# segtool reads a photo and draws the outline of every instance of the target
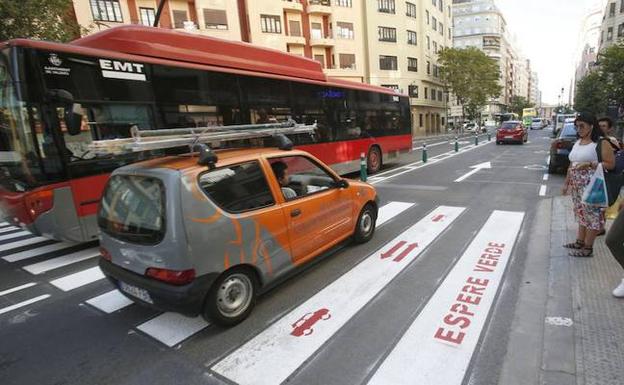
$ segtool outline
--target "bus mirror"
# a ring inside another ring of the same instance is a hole
[[[81,132],[83,115],[74,111],[80,111],[80,105],[75,104],[71,104],[65,108],[64,117],[68,133],[72,136],[79,135]]]

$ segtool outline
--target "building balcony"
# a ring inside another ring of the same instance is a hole
[[[318,36],[316,37],[312,36],[310,39],[310,45],[314,47],[314,46],[319,47],[331,47],[335,45],[335,40],[334,38],[330,36],[322,37]]]
[[[283,9],[287,11],[303,12],[303,5],[297,0],[283,0]]]
[[[330,0],[309,0],[308,9],[308,14],[315,14],[328,15],[332,13],[331,2]]]
[[[305,38],[302,36],[285,36],[285,40],[288,45],[305,45],[306,43]]]

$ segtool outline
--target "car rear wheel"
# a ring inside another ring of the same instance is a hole
[[[377,210],[370,202],[364,206],[359,215],[357,220],[356,227],[353,238],[356,243],[364,243],[370,240],[374,234],[376,221],[377,217]]]
[[[251,312],[254,306],[258,289],[258,280],[252,269],[239,267],[227,271],[221,275],[213,285],[209,293],[204,307],[203,316],[207,321],[211,321],[222,326],[233,326],[243,321]]]
[[[382,157],[381,152],[379,147],[374,146],[370,148],[367,158],[367,170],[368,174],[372,174],[377,173],[381,169],[382,163]]]

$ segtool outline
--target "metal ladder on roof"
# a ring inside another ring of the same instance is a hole
[[[189,146],[192,152],[195,144],[219,144],[229,141],[274,137],[283,135],[304,134],[314,134],[317,128],[316,123],[310,125],[297,123],[293,120],[280,123],[256,124],[221,126],[214,126],[195,128],[162,129],[154,130],[140,130],[136,125],[131,127],[131,138],[101,140],[93,141],[89,146],[90,150],[99,155],[121,154],[126,153]]]

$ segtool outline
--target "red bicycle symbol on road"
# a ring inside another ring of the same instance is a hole
[[[294,323],[292,325],[293,329],[290,334],[297,337],[305,336],[309,335],[313,333],[313,326],[321,320],[327,320],[331,318],[331,316],[328,309],[323,308],[313,312],[311,312],[306,314]]]

